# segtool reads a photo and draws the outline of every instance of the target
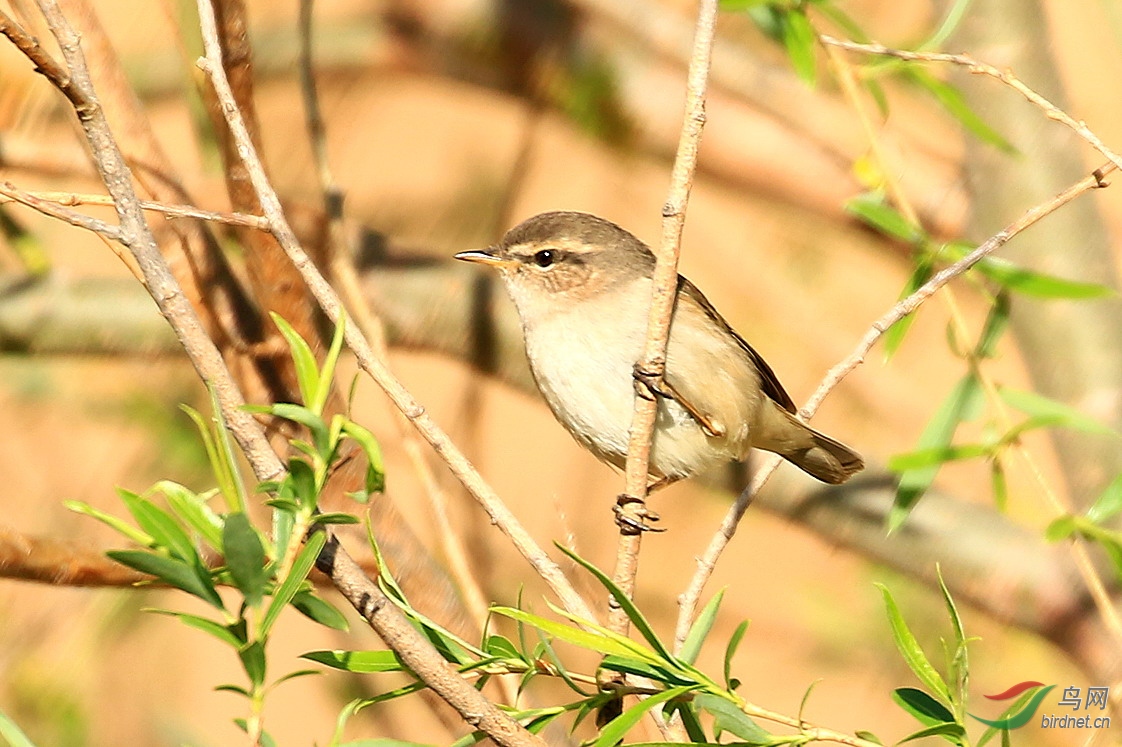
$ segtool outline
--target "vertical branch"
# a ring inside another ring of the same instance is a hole
[[[345,327],[345,342],[354,353],[359,366],[375,381],[484,509],[497,527],[507,535],[535,570],[558,596],[567,610],[584,619],[595,620],[595,615],[558,566],[533,539],[495,492],[481,477],[459,449],[380,359],[376,357],[364,334],[352,324]],[[281,204],[264,171],[224,73],[216,19],[210,0],[197,0],[206,56],[196,63],[210,76],[239,155],[245,164],[251,181],[276,238],[303,278],[315,299],[333,324],[339,324],[343,311],[339,297],[318,271],[300,244],[285,217]]]
[[[644,353],[636,372],[657,382],[664,376],[670,324],[676,300],[678,276],[677,267],[686,209],[692,185],[701,135],[705,120],[705,97],[718,5],[717,0],[700,0],[694,43],[688,74],[684,120],[672,172],[669,193],[663,208],[662,236],[653,277],[653,292]],[[629,597],[633,595],[642,533],[629,527],[643,522],[654,427],[658,407],[656,397],[637,393],[628,449],[624,503],[614,581]],[[629,627],[627,617],[617,604],[612,605],[608,627],[624,633]]]

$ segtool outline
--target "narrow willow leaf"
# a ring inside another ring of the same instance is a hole
[[[917,444],[917,451],[948,447],[960,422],[968,417],[982,395],[982,388],[977,377],[971,372],[958,382],[924,428]],[[936,465],[906,471],[901,474],[893,506],[888,515],[888,528],[891,533],[899,528],[934,480],[940,468]]]
[[[333,382],[335,370],[341,350],[344,338],[346,323],[346,313],[341,311],[333,336],[331,343],[322,368],[319,374],[317,386],[311,399],[306,401],[310,409],[315,413],[322,416]]]
[[[155,540],[148,534],[134,527],[124,520],[95,508],[84,502],[73,500],[63,501],[63,506],[69,510],[89,516],[105,524],[139,545],[150,547],[155,547]]]
[[[259,634],[261,639],[265,639],[282,611],[295,596],[314,565],[326,541],[325,532],[317,531],[308,537],[303,548],[299,552],[288,575],[274,591],[270,604],[262,621]]]
[[[118,494],[139,526],[152,537],[156,545],[167,549],[174,557],[189,563],[194,562],[198,556],[191,539],[170,514],[161,509],[149,500],[127,490],[118,489]]]
[[[925,691],[909,687],[902,687],[894,690],[892,696],[894,701],[923,724],[932,726],[954,721],[954,716],[943,703],[938,701]]]
[[[317,451],[325,457],[329,451],[329,427],[322,417],[306,407],[289,403],[277,403],[269,407],[269,412],[274,415],[297,423],[306,427],[310,432]]]
[[[997,343],[1007,327],[1011,305],[1008,293],[1002,292],[997,295],[984,323],[983,330],[980,336],[974,352],[975,357],[979,359],[993,358]]]
[[[954,117],[974,135],[984,142],[994,146],[1006,153],[1016,153],[1016,149],[999,133],[978,116],[969,106],[961,92],[951,85],[935,77],[925,69],[917,65],[910,65],[902,68],[905,77],[932,95],[944,109]]]
[[[816,54],[817,44],[817,36],[805,12],[792,8],[783,14],[782,31],[782,39],[795,72],[809,87],[815,87],[817,79]]]
[[[266,572],[266,556],[258,533],[244,512],[227,515],[223,530],[222,545],[227,567],[234,584],[243,595],[248,606],[257,607],[262,601],[266,585],[271,575]]]
[[[743,712],[736,704],[725,698],[708,693],[702,693],[694,697],[694,703],[698,708],[711,714],[714,718],[713,728],[715,736],[719,738],[721,732],[728,732],[753,745],[764,745],[773,743],[774,737]]]
[[[1063,278],[1028,269],[1004,258],[988,256],[977,263],[972,269],[1009,290],[1023,294],[1043,298],[1080,300],[1113,296],[1117,291],[1106,285]],[[943,245],[942,249],[950,261],[958,261],[977,248],[975,244],[953,240]]]
[[[982,456],[987,456],[992,452],[992,447],[984,444],[964,444],[960,445],[939,447],[895,455],[889,459],[887,465],[890,470],[898,472],[928,468],[934,466],[940,466],[947,462],[976,458]]]
[[[335,669],[357,673],[409,671],[392,650],[363,651],[321,650],[302,654],[301,658],[320,663]]]
[[[668,648],[655,633],[650,623],[630,598],[602,571],[563,545],[557,544],[558,548],[576,562],[594,575],[609,592],[618,603],[636,629],[653,649],[668,662],[674,662],[675,658]]]
[[[502,606],[490,609],[493,613],[505,616],[531,626],[568,643],[605,655],[613,654],[625,658],[638,658],[649,663],[656,663],[661,661],[659,657],[644,647],[622,636],[610,635],[606,630],[594,632],[551,620],[520,610]]]
[[[270,312],[270,316],[288,343],[295,366],[299,388],[302,396],[302,400],[306,405],[311,403],[319,386],[320,379],[317,361],[309,345],[289,323],[276,313]]]
[[[694,621],[684,641],[679,658],[683,661],[694,665],[705,640],[708,636],[716,619],[719,608],[726,590],[722,589],[713,596]]]
[[[206,570],[178,559],[164,557],[147,551],[116,550],[106,553],[110,558],[141,572],[154,576],[168,584],[194,595],[220,609],[225,609]]]
[[[935,50],[939,49],[958,27],[964,16],[972,0],[956,0],[949,9],[943,21],[934,33],[917,47],[915,51]]]
[[[952,742],[958,744],[965,733],[964,727],[960,724],[952,722],[945,722],[930,726],[915,732],[901,739],[897,744],[901,744],[930,736],[940,736],[953,737]]]
[[[218,457],[217,464],[211,464],[219,481],[219,489],[227,498],[231,512],[245,512],[247,503],[245,487],[241,478],[230,433],[216,392],[213,386],[208,385],[214,424],[214,440]]]
[[[1030,416],[1054,418],[1056,424],[1071,429],[1093,434],[1102,435],[1121,436],[1118,432],[1099,421],[1070,406],[1037,393],[1001,387],[999,393],[1003,400],[1010,406]]]
[[[872,732],[864,730],[858,730],[854,733],[857,737],[879,745],[883,745],[883,741]]]
[[[6,714],[0,711],[0,735],[7,743],[11,747],[36,747],[30,739]]]
[[[726,689],[730,691],[734,690],[731,675],[731,669],[732,661],[744,635],[748,628],[749,622],[745,620],[738,625],[730,639],[725,652],[723,663],[723,673]]]
[[[922,229],[909,221],[903,214],[887,203],[882,193],[875,191],[862,193],[848,200],[844,206],[844,210],[885,235],[913,244],[923,241],[927,235]]]
[[[164,480],[154,484],[153,489],[162,493],[169,507],[184,524],[198,534],[211,548],[218,550],[222,545],[222,519],[210,508],[205,497],[195,493],[182,485],[168,480]],[[213,495],[215,491],[211,491],[206,495]]]
[[[876,584],[882,593],[892,634],[897,647],[908,666],[920,681],[939,696],[946,703],[950,702],[949,691],[946,683],[930,663],[918,642],[910,630],[888,588],[882,584]],[[939,720],[954,720],[948,713],[948,717]]]
[[[1090,522],[1097,524],[1104,524],[1122,511],[1122,474],[1119,474],[1106,488],[1087,511],[1085,515]]]
[[[1070,515],[1066,515],[1058,518],[1051,522],[1044,532],[1045,539],[1050,542],[1058,542],[1066,539],[1072,536],[1075,532],[1077,528],[1075,517]]]
[[[241,648],[247,641],[241,639],[227,626],[204,617],[175,611],[154,609],[150,611],[175,617],[190,627],[206,632],[235,649]]]
[[[223,457],[219,446],[215,440],[213,430],[201,413],[187,405],[180,405],[180,409],[192,419],[202,439],[208,460],[220,491],[227,502],[227,507],[229,511],[244,510],[244,505],[237,505],[237,490],[232,483],[232,477],[225,472],[226,461]]]
[[[379,444],[371,431],[351,421],[347,420],[342,426],[343,432],[358,442],[367,458],[368,466],[366,474],[365,487],[366,493],[379,493],[385,491],[385,473],[382,452]]]
[[[299,591],[292,600],[293,607],[310,619],[326,627],[336,630],[347,631],[349,627],[346,617],[333,605],[309,591]]]
[[[900,294],[899,299],[901,300],[909,296],[921,287],[932,276],[934,265],[934,258],[927,253],[920,253],[916,261],[916,266]],[[894,323],[885,333],[884,342],[886,360],[890,360],[898,350],[917,316],[917,312],[913,311]]]
[[[991,487],[994,499],[995,505],[999,512],[1003,513],[1007,510],[1008,496],[1008,489],[1006,473],[1002,459],[1001,454],[995,454],[990,461],[991,473]]]
[[[954,634],[953,650],[949,658],[948,669],[949,678],[954,687],[954,691],[949,693],[956,712],[956,720],[964,717],[962,710],[968,696],[966,690],[969,678],[968,643],[960,614],[942,575],[941,567],[936,564],[937,578]]]
[[[668,689],[644,699],[622,712],[602,728],[599,736],[594,743],[592,747],[615,747],[640,720],[644,715],[655,707],[672,699],[688,692],[697,686],[687,686]]]
[[[264,684],[266,676],[266,657],[264,645],[259,639],[246,644],[238,652],[239,658],[250,681],[255,688],[259,688]]]

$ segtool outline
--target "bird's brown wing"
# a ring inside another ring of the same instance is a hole
[[[729,324],[696,286],[683,276],[679,275],[678,282],[679,292],[687,295],[708,313],[735,338],[759,373],[762,389],[766,395],[784,409],[793,414],[797,412],[797,408],[768,364]]]

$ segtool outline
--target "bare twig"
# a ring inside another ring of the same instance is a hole
[[[570,612],[587,619],[595,619],[592,611],[564,575],[560,568],[538,545],[492,489],[401,383],[374,354],[364,335],[354,324],[345,328],[345,342],[355,355],[359,365],[383,390],[477,500],[492,520],[512,541]],[[213,10],[207,0],[199,0],[206,56],[197,63],[210,76],[235,140],[238,153],[244,162],[275,236],[307,284],[314,297],[334,324],[339,324],[342,316],[342,306],[336,293],[322,277],[300,245],[285,218],[278,198],[267,178],[236,104],[222,69],[222,54],[218,41]]]
[[[95,158],[96,165],[109,193],[114,197],[120,219],[119,240],[133,252],[150,293],[174,329],[201,377],[210,383],[234,435],[259,479],[273,479],[284,471],[258,423],[239,407],[244,402],[218,351],[205,332],[197,315],[172,277],[145,222],[132,185],[132,175],[116,143],[94,93],[77,36],[53,0],[40,0],[39,6],[58,41],[68,69],[48,61],[38,67],[73,104]],[[337,584],[412,670],[459,710],[467,722],[484,729],[503,745],[541,744],[539,740],[493,706],[451,668],[334,541],[329,545],[335,553],[326,564]],[[42,54],[38,44],[28,45],[26,36],[0,12],[0,30],[38,63]]]
[[[653,276],[651,302],[644,353],[637,368],[660,381],[664,374],[670,323],[675,303],[678,279],[677,267],[686,210],[697,162],[698,149],[705,120],[705,94],[710,65],[718,2],[714,0],[704,0],[700,3],[688,76],[684,119],[672,172],[668,196],[663,208],[662,236]],[[642,533],[628,527],[628,522],[642,524],[644,520],[651,445],[658,406],[657,397],[643,397],[637,391],[633,418],[631,424],[625,475],[625,489],[628,501],[622,508],[623,512],[614,581],[628,597],[633,595]],[[630,624],[627,617],[613,599],[608,626],[618,632],[625,632]]]
[[[167,204],[150,200],[139,200],[138,204],[143,210],[160,213],[171,218],[191,218],[229,225],[253,228],[263,231],[270,231],[269,222],[263,217],[245,214],[211,211],[188,205]],[[54,191],[20,191],[22,195],[35,199],[42,203],[52,203],[59,206],[70,207],[89,205],[112,207],[115,205],[111,196]],[[8,190],[16,190],[10,183],[4,182],[4,189],[0,193],[9,199],[0,199],[0,205],[9,200],[22,202],[31,206],[30,202],[18,198],[13,194],[9,194]],[[78,225],[60,214],[53,216]],[[90,226],[80,225],[80,227],[96,230]]]
[[[980,245],[965,257],[937,273],[925,284],[895,305],[872,325],[849,356],[831,368],[817,389],[798,414],[804,419],[812,417],[824,399],[840,382],[863,362],[868,352],[891,326],[911,313],[947,283],[962,274],[1017,235],[1087,191],[1107,186],[1104,177],[1116,169],[1114,163],[1107,163],[1053,198],[1026,211],[1022,216]],[[759,467],[750,485],[743,491],[729,510],[702,557],[698,559],[697,568],[686,591],[679,597],[679,613],[676,631],[676,643],[680,648],[692,623],[701,594],[721,554],[735,532],[740,520],[754,497],[782,462],[780,457],[769,455]]]
[[[312,45],[312,32],[314,0],[300,0],[300,77],[307,130],[328,220],[330,269],[349,311],[381,360],[389,361],[384,325],[364,297],[354,266],[343,223],[344,193],[334,177],[327,155],[326,127],[322,115],[314,73]],[[487,601],[471,569],[467,553],[449,520],[447,498],[426,458],[423,446],[417,434],[399,410],[393,408],[393,417],[399,437],[430,503],[449,568],[478,631],[482,631],[489,611]],[[508,678],[501,678],[499,682],[509,703],[513,704],[517,698],[517,690]]]
[[[1076,120],[1023,82],[1009,70],[1003,70],[977,60],[967,54],[927,53],[891,48],[878,43],[862,44],[822,34],[818,36],[822,43],[850,51],[869,55],[886,56],[908,61],[923,62],[948,63],[964,67],[971,73],[994,78],[1020,93],[1027,100],[1041,109],[1047,117],[1066,126],[1087,142],[1116,167],[1122,168],[1122,156],[1106,146],[1101,139],[1092,132],[1083,121]]]

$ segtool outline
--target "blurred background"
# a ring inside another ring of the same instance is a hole
[[[616,557],[611,507],[623,479],[576,446],[530,389],[502,289],[448,260],[457,251],[485,246],[526,216],[552,209],[594,211],[656,244],[680,122],[694,5],[682,0],[321,0],[315,4],[314,52],[329,162],[342,191],[367,298],[388,327],[391,365],[436,421],[448,430],[541,544],[562,542],[608,570]],[[804,717],[843,732],[865,728],[894,741],[917,727],[889,698],[892,688],[916,684],[894,647],[875,582],[887,583],[934,661],[951,630],[932,578],[941,562],[972,636],[972,712],[994,718],[1000,710],[980,697],[1028,679],[1066,686],[1122,686],[1117,642],[1105,633],[1065,547],[1040,538],[1056,511],[1020,457],[1006,459],[1007,506],[995,510],[990,463],[979,459],[949,464],[905,527],[887,538],[882,524],[893,494],[886,461],[913,447],[937,408],[968,368],[946,335],[955,312],[974,341],[991,304],[985,283],[963,282],[926,304],[891,361],[879,349],[830,396],[814,423],[866,455],[869,477],[847,490],[824,491],[784,466],[721,560],[706,595],[728,589],[702,668],[719,671],[723,646],[740,620],[752,620],[734,668],[746,697],[764,707],[794,715],[807,688],[817,682]],[[943,67],[926,69],[962,92],[950,105],[902,76],[881,75],[887,109],[863,91],[856,109],[836,82],[839,68],[864,75],[865,58],[816,52],[816,85],[800,80],[783,48],[744,12],[721,16],[700,161],[683,242],[682,269],[771,364],[798,404],[896,300],[915,269],[911,245],[873,231],[844,209],[849,199],[890,182],[935,239],[980,241],[1103,163],[1102,157],[998,82]],[[0,431],[1,521],[9,562],[21,537],[48,538],[96,550],[120,545],[119,537],[61,505],[73,498],[122,514],[115,487],[141,491],[163,477],[209,488],[205,455],[179,402],[206,409],[205,391],[127,270],[96,237],[10,204],[0,204],[0,398],[7,426]],[[191,605],[168,592],[64,587],[0,579],[0,707],[41,745],[224,744],[239,740],[240,699],[212,688],[240,677],[239,665],[214,640],[142,608]],[[966,13],[941,46],[1011,69],[1110,144],[1122,143],[1122,11],[1114,0],[976,0],[971,3],[847,0],[837,3],[873,40],[908,48],[937,33],[949,13]],[[172,1],[92,0],[89,5],[108,34],[166,152],[201,208],[230,209],[216,150],[198,111],[194,6]],[[984,368],[994,383],[1044,392],[1116,428],[1122,424],[1122,313],[1115,295],[1085,302],[1013,296],[1012,327]],[[0,178],[29,189],[100,193],[68,107],[9,44],[0,44]],[[297,211],[321,199],[300,99],[296,3],[248,2],[258,114],[273,184]],[[645,539],[636,600],[669,638],[681,592],[731,500],[722,475],[659,492],[652,501],[668,532]],[[1011,243],[1001,256],[1058,276],[1117,287],[1122,192],[1107,188],[1080,199]],[[544,586],[434,458],[426,454],[488,601],[544,608]],[[1022,439],[1047,485],[1074,511],[1087,507],[1122,468],[1117,439],[1033,430]],[[370,380],[359,381],[355,413],[381,439],[391,502],[439,567],[445,556],[426,492],[388,403]],[[271,697],[266,726],[284,744],[326,743],[342,703],[398,682],[333,674],[285,684]],[[346,733],[446,744],[464,732],[456,720],[411,699],[363,711]],[[345,637],[288,614],[274,643],[277,666],[301,668],[297,655],[318,648],[380,648],[355,615]],[[1065,746],[1118,735],[1028,728],[1016,732],[1016,744]],[[963,106],[1010,143],[1002,150],[962,126]],[[961,442],[978,441],[996,417],[988,409],[959,430]],[[579,586],[604,610],[603,593],[576,570]],[[31,3],[13,0],[4,6],[35,18]],[[560,697],[545,684],[530,699]]]

